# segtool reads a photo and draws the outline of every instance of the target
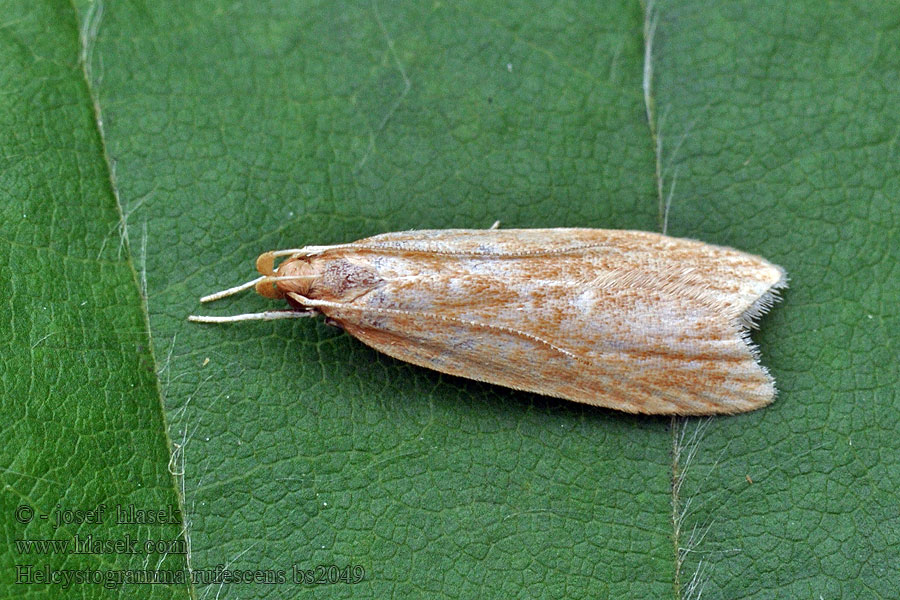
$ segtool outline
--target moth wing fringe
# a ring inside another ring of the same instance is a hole
[[[759,325],[758,320],[765,314],[780,300],[780,292],[788,287],[788,277],[785,271],[780,267],[775,267],[779,269],[781,275],[778,281],[771,285],[757,298],[753,301],[747,309],[738,317],[742,328],[749,329],[757,329]]]

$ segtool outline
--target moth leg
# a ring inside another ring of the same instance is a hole
[[[330,317],[325,317],[324,322],[326,325],[334,327],[343,330],[344,328],[341,323],[334,319]]]

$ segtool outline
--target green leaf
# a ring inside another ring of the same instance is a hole
[[[151,567],[173,581],[186,574],[179,501],[169,469],[169,446],[142,301],[127,247],[119,245],[119,215],[78,44],[78,19],[71,6],[20,5],[6,9],[0,35],[0,77],[4,93],[0,95],[0,211],[0,295],[4,306],[0,323],[0,436],[4,441],[0,455],[0,502],[4,535],[0,558],[0,597],[90,597],[113,594],[137,598],[187,598],[189,589],[186,584],[154,585],[125,584]],[[167,511],[169,523],[134,523],[139,517],[128,512],[132,506],[137,510]]]
[[[0,280],[11,316],[1,321],[4,434],[4,515],[19,505],[88,507],[100,501],[183,507],[194,596],[295,598],[307,591],[330,597],[476,597],[657,598],[890,597],[897,587],[898,387],[898,170],[900,35],[896,10],[877,3],[798,3],[773,9],[756,3],[566,2],[537,7],[520,3],[304,2],[40,4],[15,7],[2,31],[1,106],[4,275]],[[254,312],[273,305],[251,293],[200,308],[197,297],[252,278],[254,257],[264,250],[349,241],[377,233],[411,228],[488,227],[497,219],[503,227],[580,226],[658,230],[758,253],[786,267],[792,285],[755,337],[781,391],[776,404],[751,414],[710,420],[633,417],[454,378],[393,361],[314,320],[203,326],[186,322],[187,314]],[[7,537],[124,536],[123,526],[24,527],[7,518]],[[315,585],[292,582],[293,569],[361,565],[366,577],[358,584]],[[46,559],[59,568],[139,568],[145,557],[89,555]],[[209,583],[221,569],[284,570],[285,583]],[[184,586],[119,587],[122,594],[186,595]],[[23,560],[11,544],[3,555],[4,587]],[[148,538],[177,538],[181,526],[134,529]],[[82,596],[106,594],[100,585],[80,585]]]

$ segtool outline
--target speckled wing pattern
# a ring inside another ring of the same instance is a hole
[[[389,233],[334,247],[321,254],[369,263],[379,279],[372,290],[348,303],[317,308],[364,343],[395,358],[454,375],[633,413],[694,415],[744,412],[770,403],[775,395],[774,380],[760,363],[747,331],[786,284],[785,271],[764,259],[732,249],[645,232],[589,229],[533,229],[525,230],[442,230]]]

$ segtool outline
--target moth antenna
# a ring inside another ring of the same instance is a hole
[[[274,270],[269,272],[273,274],[266,274],[255,282],[255,291],[262,296],[271,299],[280,299],[284,297],[284,295],[273,282],[278,279],[274,274]],[[262,259],[266,255],[261,255],[257,262],[258,269],[260,265],[259,259]]]
[[[299,249],[285,249],[274,251],[267,252],[274,257],[289,256],[300,254],[305,254],[305,248],[301,248]]]
[[[240,285],[230,288],[205,296],[200,299],[201,303],[211,302],[226,297],[239,293],[245,290],[256,286],[260,283],[268,278],[268,276],[264,275]]]
[[[242,284],[205,296],[200,299],[201,303],[211,302],[226,297],[239,293],[254,286],[257,292],[262,296],[273,299],[281,299],[285,295],[273,285],[272,282],[315,278],[315,276],[308,276],[296,275],[290,276],[262,275],[262,276]],[[269,283],[268,287],[264,286]]]
[[[192,322],[220,324],[221,323],[230,323],[246,321],[259,320],[266,321],[293,318],[300,318],[313,317],[318,313],[311,311],[281,310],[283,311],[269,311],[257,313],[249,313],[227,316],[216,316],[194,315],[189,316],[188,320]]]

